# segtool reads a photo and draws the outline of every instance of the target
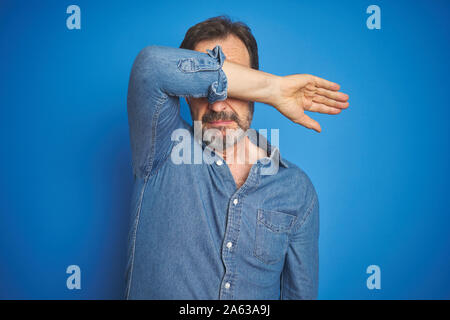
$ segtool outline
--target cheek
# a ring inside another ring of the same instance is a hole
[[[250,111],[250,103],[247,101],[235,99],[229,99],[231,104],[235,107],[233,108],[240,118],[247,118],[248,115]]]
[[[208,107],[208,103],[206,98],[190,98],[190,105],[191,113],[194,118],[194,120],[200,120],[206,111]]]
[[[249,102],[243,100],[231,98],[228,98],[227,101],[229,101],[230,104],[243,110],[247,108],[249,103]]]

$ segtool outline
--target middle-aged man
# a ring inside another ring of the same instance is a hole
[[[126,291],[126,299],[312,299],[318,296],[318,259],[319,207],[317,195],[311,181],[303,171],[281,156],[278,148],[250,129],[254,102],[261,102],[274,107],[291,121],[320,132],[320,125],[305,114],[304,110],[336,115],[348,106],[348,96],[338,91],[339,85],[311,75],[297,74],[282,77],[259,71],[257,45],[251,31],[245,24],[221,16],[201,22],[189,29],[180,48],[150,46],[143,49],[136,58],[131,72],[128,95],[128,107],[133,169],[135,179],[131,207],[132,222],[130,231]],[[179,97],[185,97],[189,105],[194,127],[180,118]]]

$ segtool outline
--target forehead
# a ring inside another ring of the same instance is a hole
[[[221,39],[217,39],[205,40],[201,41],[195,46],[194,50],[204,52],[208,49],[212,50],[216,45],[220,45],[224,54],[225,54],[227,60],[243,65],[250,67],[250,56],[246,47],[244,43],[237,37],[233,35],[229,35],[225,38]]]

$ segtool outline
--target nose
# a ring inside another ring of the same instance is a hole
[[[213,111],[215,112],[219,112],[223,111],[227,108],[227,104],[222,101],[217,101],[212,104],[208,104],[208,108]]]

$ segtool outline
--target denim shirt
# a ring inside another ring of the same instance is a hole
[[[193,149],[205,151],[205,145],[193,137],[193,128],[180,117],[179,97],[207,97],[210,103],[227,99],[227,80],[222,68],[225,57],[219,45],[205,53],[182,49],[149,45],[140,52],[132,66],[128,94],[128,110],[134,179],[134,187],[132,196],[125,297],[132,299],[316,299],[318,289],[318,261],[319,205],[315,190],[308,176],[299,168],[281,157],[278,149],[267,144],[268,155],[253,164],[245,183],[238,189],[226,161],[213,153],[205,153],[205,159],[199,163],[177,163],[172,160],[172,153],[181,142],[171,135],[178,129],[184,129],[193,138],[186,140]],[[259,134],[256,139],[264,139]]]

